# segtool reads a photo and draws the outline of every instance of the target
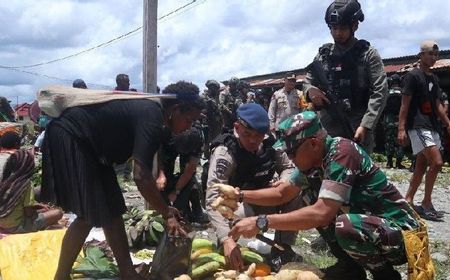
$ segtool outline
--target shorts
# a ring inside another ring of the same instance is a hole
[[[423,128],[416,128],[418,129],[414,129],[408,130],[408,134],[411,141],[412,151],[413,149],[413,154],[416,155],[420,153],[424,148],[429,147],[436,146],[440,151],[441,147],[441,140],[439,134],[435,131]]]

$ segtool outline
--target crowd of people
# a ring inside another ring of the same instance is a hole
[[[233,77],[223,86],[216,80],[205,81],[206,90],[201,94],[197,85],[181,80],[164,88],[161,92],[175,98],[162,98],[160,103],[146,99],[124,99],[66,109],[60,117],[52,119],[43,113],[39,121],[42,131],[35,145],[35,151],[42,151],[43,163],[41,201],[50,202],[77,216],[65,234],[55,279],[69,279],[73,263],[92,227],[102,227],[119,266],[121,279],[141,279],[132,267],[122,214],[127,210],[117,177],[120,173],[126,181],[133,179],[145,200],[165,218],[167,233],[177,236],[186,235],[182,220],[200,224],[212,223],[229,267],[239,270],[244,267],[237,241],[241,236],[252,237],[269,229],[275,229],[275,241],[291,245],[295,243],[298,231],[316,228],[338,262],[325,270],[327,279],[366,279],[366,270],[370,271],[374,279],[402,279],[394,266],[407,262],[402,231],[418,229],[418,216],[431,220],[444,219],[443,213],[435,208],[432,202],[432,190],[445,158],[441,135],[449,135],[448,103],[431,68],[438,58],[439,48],[435,41],[424,41],[420,46],[417,66],[401,78],[397,73],[387,78],[380,55],[368,41],[356,38],[355,33],[365,17],[358,1],[334,1],[325,12],[325,20],[334,42],[322,45],[308,69],[306,79],[300,86],[293,72],[284,76],[284,86],[270,95],[254,92],[247,81]],[[41,230],[59,221],[63,211],[35,201],[29,181],[34,163],[33,154],[21,148],[18,134],[7,132],[0,139],[0,230],[11,233]],[[379,121],[384,124],[386,144],[387,167],[403,168],[404,146],[411,145],[416,160],[409,188],[404,198],[370,156],[374,147],[374,132]],[[233,225],[210,205],[219,195],[216,183],[234,186],[239,207],[234,214],[240,219]],[[128,75],[118,74],[115,92],[132,91]],[[415,205],[414,197],[425,174],[425,195],[420,205]],[[87,85],[82,79],[73,81],[73,88],[86,89]],[[5,121],[12,121],[9,113],[0,115]],[[197,169],[201,164],[203,173],[197,175]]]

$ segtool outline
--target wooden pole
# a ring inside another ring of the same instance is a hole
[[[143,88],[144,92],[156,93],[157,79],[157,16],[158,0],[144,0],[143,23]]]

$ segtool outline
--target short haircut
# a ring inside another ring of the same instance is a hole
[[[16,149],[20,148],[21,139],[18,133],[13,131],[9,131],[5,133],[0,137],[0,147],[3,148],[8,149],[12,149],[16,148]]]
[[[126,74],[118,74],[116,77],[116,83],[118,84],[119,82],[124,80],[127,79],[129,80],[129,76]]]
[[[163,98],[161,102],[162,106],[166,111],[175,105],[180,104],[180,110],[183,112],[192,111],[190,110],[196,109],[200,110],[204,108],[204,104],[203,100],[199,96],[199,88],[194,84],[190,82],[184,81],[178,81],[177,83],[171,84],[165,87],[162,92],[164,94],[173,94],[178,95],[176,99]]]

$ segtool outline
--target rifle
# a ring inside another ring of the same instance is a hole
[[[332,86],[327,78],[321,62],[317,60],[315,60],[305,68],[310,71],[318,83],[318,88],[323,91],[330,102],[330,104],[325,104],[324,108],[330,115],[334,119],[341,123],[343,127],[345,133],[344,137],[353,140],[354,134],[355,136],[355,131],[351,125],[350,121],[347,117],[343,108],[344,105],[341,99],[339,99],[337,95],[334,91]]]

